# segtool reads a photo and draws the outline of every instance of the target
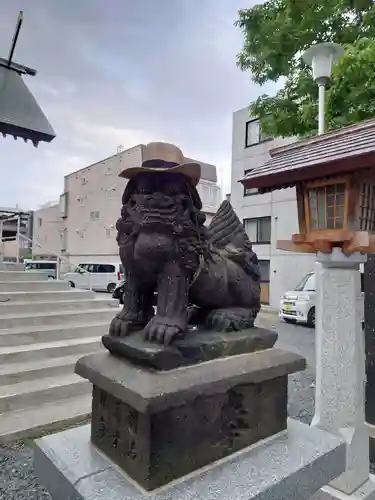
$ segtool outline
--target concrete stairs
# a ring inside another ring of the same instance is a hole
[[[109,324],[119,307],[118,302],[107,295],[70,288],[68,283],[64,281],[49,280],[44,273],[24,272],[22,265],[0,263],[0,443],[5,443],[11,440],[29,437],[41,432],[84,420],[91,414],[91,383],[74,374],[74,365],[81,356],[102,350],[101,336],[107,332]]]

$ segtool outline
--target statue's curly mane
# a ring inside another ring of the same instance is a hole
[[[206,259],[209,253],[208,236],[207,230],[204,225],[206,218],[202,210],[202,203],[197,190],[183,174],[165,172],[155,173],[148,173],[144,172],[129,181],[123,193],[121,216],[118,220],[116,226],[118,231],[117,240],[120,247],[126,244],[131,239],[135,240],[140,233],[152,222],[157,232],[170,235],[176,245],[180,262],[184,262],[184,267],[193,273],[198,269],[200,257]]]

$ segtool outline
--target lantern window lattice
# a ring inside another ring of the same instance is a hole
[[[360,229],[364,231],[375,231],[375,185],[368,183],[362,183],[360,190]]]
[[[326,185],[309,188],[307,192],[308,196],[308,205],[310,217],[310,230],[325,229],[343,229],[345,221],[346,184],[342,182],[340,183]]]

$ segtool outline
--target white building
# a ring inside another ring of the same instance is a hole
[[[258,120],[250,118],[248,108],[244,108],[233,113],[232,146],[231,194],[231,203],[237,214],[243,222],[248,235],[253,243],[253,247],[259,258],[262,277],[262,303],[268,303],[273,307],[278,308],[280,296],[286,291],[294,287],[301,278],[308,272],[314,269],[315,255],[301,254],[277,250],[276,243],[278,239],[289,240],[291,235],[298,232],[297,206],[295,188],[286,189],[264,194],[258,194],[256,189],[245,191],[240,181],[248,171],[262,165],[269,157],[269,150],[295,141],[295,138],[275,139],[261,136]]]
[[[33,218],[33,213],[30,211],[25,211],[17,207],[13,208],[5,207],[0,207],[0,260],[15,260],[18,256],[23,257],[29,255],[31,251],[31,246]],[[24,238],[18,241],[17,240],[17,229]]]
[[[118,153],[101,161],[65,176],[64,181],[64,192],[60,198],[60,203],[37,210],[34,215],[33,253],[37,255],[49,255],[51,250],[56,255],[65,255],[71,263],[78,264],[84,260],[101,258],[107,261],[118,261],[118,249],[115,224],[120,215],[121,207],[121,199],[126,183],[125,179],[118,177],[119,173],[128,167],[141,165],[144,146],[139,145]],[[206,215],[208,224],[217,209],[221,200],[220,189],[217,184],[216,166],[200,162],[202,169],[202,176],[198,189],[203,205],[203,210]],[[37,242],[43,247],[38,247]]]

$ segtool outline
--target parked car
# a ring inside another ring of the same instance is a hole
[[[125,281],[123,280],[121,280],[115,287],[113,290],[112,295],[113,298],[119,300],[120,305],[124,305],[123,296],[124,291],[124,287]]]
[[[69,281],[71,287],[75,287],[83,289],[90,289],[97,291],[107,291],[112,294],[117,286],[123,279],[123,268],[121,263],[105,262],[90,263],[84,262],[79,264],[75,271],[66,273],[63,275],[63,279]]]
[[[121,280],[114,289],[112,293],[112,297],[118,300],[121,305],[124,305],[124,302],[123,297],[125,281]],[[157,292],[154,292],[153,299],[153,303],[152,301],[153,306],[156,306],[157,302]]]
[[[315,272],[311,272],[306,274],[296,287],[292,290],[285,292],[280,301],[279,317],[288,323],[303,323],[311,327],[315,327],[315,311],[316,293]],[[363,276],[363,272],[361,269],[361,296],[359,297],[361,310],[361,322],[363,322],[364,312]]]
[[[39,260],[25,259],[24,262],[25,267],[25,271],[32,272],[39,272],[46,273],[49,279],[56,279],[57,275],[57,261],[43,260]]]

